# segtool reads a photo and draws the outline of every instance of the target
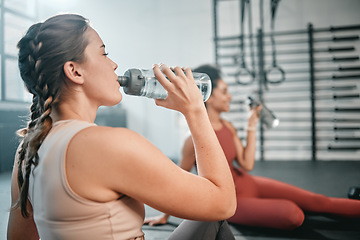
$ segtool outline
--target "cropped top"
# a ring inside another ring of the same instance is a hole
[[[145,213],[143,203],[127,196],[105,203],[95,202],[84,198],[75,193],[71,188],[67,180],[66,171],[66,163],[65,158],[69,142],[76,134],[87,127],[96,126],[95,124],[77,120],[65,120],[54,123],[52,128],[42,144],[38,152],[39,156],[39,164],[33,168],[30,176],[29,197],[33,210],[33,216],[41,239],[64,239],[68,240],[73,239],[139,239],[143,239],[144,234],[141,229]]]
[[[228,162],[231,170],[233,171],[233,162],[236,158],[237,157],[236,148],[235,146],[233,134],[229,128],[224,124],[223,124],[221,129],[217,130],[215,130],[215,133],[222,148]]]

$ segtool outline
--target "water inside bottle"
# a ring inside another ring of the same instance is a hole
[[[151,72],[147,70],[142,70],[145,77],[146,78],[144,87],[141,90],[140,95],[143,96],[150,98],[157,99],[165,99],[167,96],[167,92],[160,83],[154,76],[153,78],[152,72]],[[203,99],[204,103],[208,99],[211,93],[211,81],[210,81],[208,76],[200,73],[193,73],[194,78],[197,86],[201,92]]]
[[[142,89],[140,93],[141,96],[144,96],[149,98],[158,99],[165,99],[167,96],[167,92],[160,83],[154,78],[152,78],[145,81],[145,85]]]

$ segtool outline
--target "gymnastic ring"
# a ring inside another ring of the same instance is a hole
[[[255,76],[254,72],[249,69],[245,67],[241,67],[235,74],[235,78],[236,82],[242,85],[248,85],[255,81]],[[249,80],[245,81],[241,79],[241,76],[249,76],[250,78]]]
[[[277,66],[273,66],[269,68],[268,69],[266,72],[266,81],[271,84],[279,84],[285,80],[285,72],[281,67]],[[281,73],[280,74],[280,78],[278,79],[273,79],[269,78],[271,71],[272,73],[277,72]]]

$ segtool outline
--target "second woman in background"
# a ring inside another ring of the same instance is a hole
[[[231,123],[221,118],[221,113],[229,111],[231,98],[227,85],[222,79],[220,70],[217,67],[209,65],[203,65],[193,70],[194,71],[208,74],[211,78],[213,90],[210,97],[206,103],[207,112],[212,126],[223,149],[232,173],[236,189],[237,203],[237,209],[235,214],[227,220],[231,223],[253,226],[281,229],[293,229],[299,227],[304,222],[304,212],[323,213],[341,217],[356,218],[360,218],[360,201],[342,198],[333,198],[318,194],[275,180],[263,177],[253,176],[247,173],[253,169],[255,161],[256,139],[256,126],[261,106],[255,108],[248,120],[246,146],[244,147],[237,134],[237,131]],[[195,150],[192,143],[191,135],[185,142],[182,152],[182,157],[179,166],[189,172],[195,164]],[[146,219],[145,223],[152,225],[166,224],[169,215],[165,214],[164,215]],[[234,167],[234,161],[241,167]]]

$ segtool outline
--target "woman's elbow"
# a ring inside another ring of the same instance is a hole
[[[235,188],[234,189],[233,197],[231,198],[231,202],[228,204],[230,205],[229,210],[229,217],[227,218],[231,217],[235,214],[237,207],[237,200]]]
[[[224,219],[227,219],[233,216],[235,213],[237,206],[237,201],[235,196],[230,202],[224,213],[225,216]]]
[[[215,220],[225,220],[231,217],[235,214],[236,208],[236,200],[229,204],[224,204],[224,207],[219,211],[217,216],[216,217],[217,219]]]
[[[242,163],[241,165],[242,169],[248,172],[248,171],[252,171],[254,167],[255,163],[254,159],[253,161],[244,161],[243,165]]]
[[[216,207],[217,211],[216,212],[216,220],[222,220],[227,219],[233,216],[235,213],[237,207],[237,203],[235,191],[233,191],[235,192],[226,198],[217,202]],[[218,203],[220,202],[221,204]]]
[[[247,172],[252,171],[254,167],[253,163],[252,165],[248,165],[243,167],[243,171],[244,170]]]

